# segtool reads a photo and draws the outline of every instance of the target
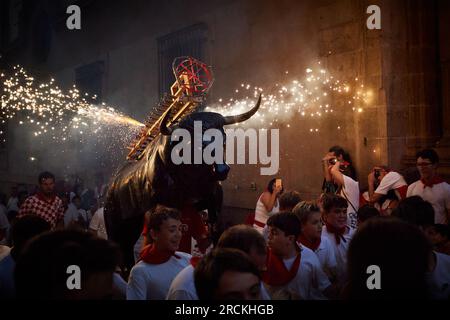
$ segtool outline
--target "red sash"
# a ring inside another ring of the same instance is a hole
[[[254,220],[253,224],[259,227],[263,228],[267,225],[266,224],[256,220]]]

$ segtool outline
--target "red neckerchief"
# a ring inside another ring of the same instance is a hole
[[[54,194],[49,198],[44,195],[41,191],[38,191],[36,194],[37,198],[42,201],[49,203],[53,203],[55,200],[56,199],[56,195]]]
[[[421,181],[424,185],[424,188],[428,187],[432,188],[434,185],[439,184],[443,182],[445,182],[440,176],[436,175],[428,182],[427,182],[423,179],[421,179]]]
[[[195,268],[199,262],[202,258],[197,256],[193,256],[190,260],[190,264]]]
[[[313,251],[316,251],[320,245],[321,243],[321,238],[318,239],[314,241],[311,241],[308,239],[302,234],[298,237],[298,242],[307,247]]]
[[[274,286],[281,286],[285,285],[295,278],[297,274],[300,264],[301,253],[299,252],[290,270],[287,270],[282,258],[272,253],[273,252],[269,248],[267,258],[267,270],[263,274],[263,281],[269,285]]]
[[[141,252],[140,256],[140,260],[150,264],[161,264],[166,262],[173,256],[178,259],[180,259],[180,257],[176,255],[174,251],[161,251],[157,250],[155,246],[152,244],[148,244],[150,245],[145,246]]]
[[[325,222],[326,227],[328,232],[334,234],[336,242],[339,246],[341,239],[345,241],[344,242],[346,241],[343,236],[345,233],[346,229],[345,225],[344,227],[339,229]]]
[[[399,187],[395,189],[398,194],[399,200],[405,199],[407,195],[407,193],[408,185],[404,185],[404,186]],[[360,206],[361,208],[361,205]]]

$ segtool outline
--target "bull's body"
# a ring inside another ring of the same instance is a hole
[[[225,164],[218,165],[194,164],[186,164],[176,165],[172,163],[171,156],[173,144],[170,140],[170,133],[165,125],[167,115],[161,125],[161,134],[147,146],[141,159],[137,161],[129,161],[121,168],[113,179],[109,189],[105,205],[105,221],[109,238],[119,244],[123,250],[125,263],[128,267],[134,263],[133,256],[133,246],[139,237],[143,224],[145,212],[159,204],[174,208],[183,209],[186,205],[195,206],[198,210],[207,209],[210,220],[214,221],[221,208],[222,202],[222,191],[218,180],[225,180],[229,167]],[[224,125],[246,120],[256,112],[259,106],[260,100],[257,105],[244,115],[223,118],[220,114],[203,112],[191,114],[180,122],[179,127],[187,130],[193,134],[193,121],[202,121],[203,129],[216,128],[222,130]]]

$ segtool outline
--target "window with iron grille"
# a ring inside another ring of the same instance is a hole
[[[207,26],[203,24],[197,24],[169,34],[159,38],[157,43],[158,47],[159,75],[159,92],[161,96],[165,93],[170,93],[170,87],[175,80],[172,70],[172,62],[176,57],[185,56],[191,56],[201,61],[206,62]]]

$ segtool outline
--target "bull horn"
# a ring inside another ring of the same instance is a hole
[[[251,117],[258,111],[261,101],[261,93],[255,106],[250,110],[242,114],[233,116],[228,116],[224,117],[224,125],[228,125],[237,123],[242,122],[247,120]]]
[[[167,122],[170,115],[170,110],[168,110],[165,114],[163,119],[162,120],[160,124],[160,133],[163,135],[169,136],[171,135],[173,131],[171,128],[167,127]]]

